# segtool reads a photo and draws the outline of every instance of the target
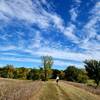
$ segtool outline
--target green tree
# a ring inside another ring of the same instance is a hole
[[[8,78],[13,78],[14,76],[14,74],[13,74],[15,70],[14,66],[12,65],[7,65],[3,67],[1,71],[1,77]]]
[[[76,81],[78,76],[78,71],[76,67],[74,66],[68,66],[66,70],[65,71],[65,79],[67,79],[69,81]]]
[[[32,69],[31,69],[29,73],[27,75],[27,79],[32,80],[36,80],[40,79],[40,69],[34,69],[36,68]]]
[[[78,71],[77,82],[82,83],[86,83],[88,79],[88,77],[86,71],[82,69],[78,69]]]
[[[67,79],[69,81],[73,81],[81,83],[86,83],[88,78],[85,72],[86,71],[84,71],[81,69],[79,69],[74,66],[69,66],[65,71],[65,79]]]
[[[43,81],[45,81],[44,68],[40,67],[39,68],[39,79]]]
[[[50,78],[50,75],[51,71],[52,73],[51,68],[53,64],[53,58],[50,56],[42,56],[43,67],[44,71],[44,79],[45,81],[48,80],[49,76]]]
[[[84,62],[85,64],[85,68],[87,72],[87,75],[92,79],[94,79],[96,84],[98,84],[96,86],[97,88],[100,82],[100,61],[94,60],[86,60]]]
[[[14,78],[25,79],[27,79],[27,75],[29,71],[29,69],[22,67],[18,68],[16,68],[16,71],[14,73]]]

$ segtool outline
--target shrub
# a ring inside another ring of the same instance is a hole
[[[88,76],[87,76],[85,71],[81,69],[79,69],[74,66],[69,66],[65,71],[65,79],[69,81],[79,82],[82,83],[86,83],[88,78]]]

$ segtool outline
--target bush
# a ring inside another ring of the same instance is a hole
[[[74,66],[69,66],[65,71],[65,79],[69,81],[76,81],[78,76],[78,71],[76,67]]]
[[[31,69],[27,76],[27,79],[32,80],[38,80],[40,77],[39,70],[37,69]]]
[[[69,81],[77,82],[82,83],[86,83],[87,82],[88,76],[87,76],[85,71],[81,69],[79,69],[74,66],[69,66],[65,71],[65,79]]]
[[[86,83],[88,79],[88,76],[83,74],[79,74],[77,78],[77,81],[80,83]]]

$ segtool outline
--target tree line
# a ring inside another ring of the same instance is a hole
[[[61,78],[62,80],[64,76],[64,72],[62,70],[54,69],[50,69],[48,70],[47,68],[45,69],[41,67],[37,69],[38,68],[28,68],[24,67],[16,68],[12,65],[7,65],[3,67],[0,67],[0,77],[5,78],[19,79],[23,79],[27,80],[25,79],[32,80],[39,80],[39,79],[44,81],[49,79],[52,78],[50,79],[55,79],[58,74]]]
[[[98,86],[100,82],[100,61],[94,60],[85,60],[84,63],[84,69],[81,69],[74,66],[69,66],[64,70],[52,69],[52,66],[54,62],[53,58],[50,56],[43,56],[41,57],[42,61],[43,67],[37,68],[39,69],[33,68],[26,68],[24,67],[16,68],[12,65],[7,65],[0,68],[0,77],[6,78],[21,79],[36,80],[40,80],[47,81],[49,79],[54,79],[58,76],[61,78],[59,79],[70,81],[82,83],[86,83],[88,79],[93,79],[97,85]]]

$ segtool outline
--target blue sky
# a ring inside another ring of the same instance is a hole
[[[100,60],[100,1],[98,0],[0,0],[0,66],[3,66],[7,64],[12,64],[18,67],[24,66],[25,67],[37,67],[42,66],[41,57],[42,56],[49,55],[53,57],[54,61],[53,69],[54,68],[60,69],[64,69],[69,65],[74,65],[78,67],[84,67],[83,61],[86,59],[93,59]]]

